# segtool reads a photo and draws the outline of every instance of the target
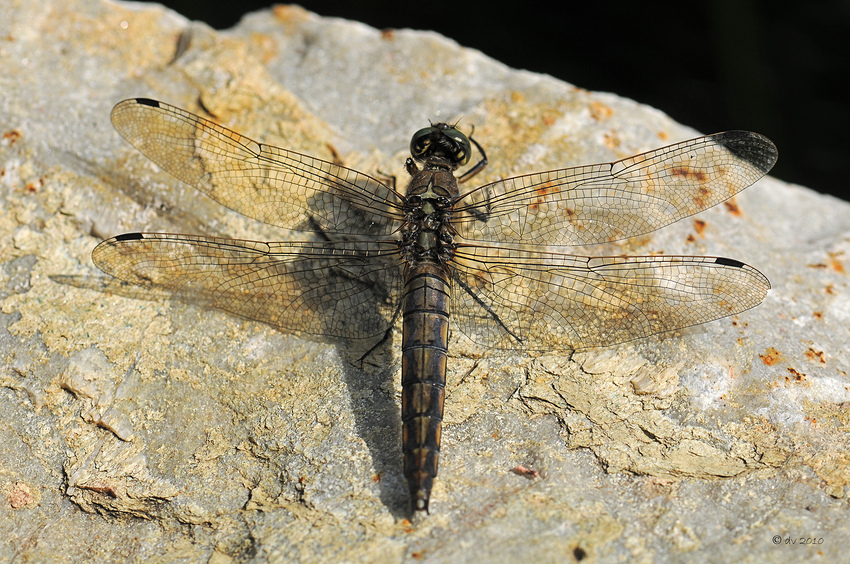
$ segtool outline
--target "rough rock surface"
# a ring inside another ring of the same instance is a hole
[[[222,34],[155,6],[92,0],[3,2],[0,38],[0,295],[0,560],[57,561],[404,561],[570,561],[789,561],[819,557],[838,562],[848,542],[850,307],[847,267],[850,250],[850,205],[767,177],[728,203],[653,234],[617,245],[618,252],[728,255],[756,266],[770,278],[774,289],[756,310],[680,333],[572,355],[485,354],[459,339],[452,351],[441,464],[429,517],[410,523],[400,455],[398,352],[387,346],[371,365],[355,366],[345,345],[302,340],[250,321],[174,301],[144,301],[58,282],[100,277],[89,256],[98,240],[125,231],[158,230],[272,240],[287,235],[228,211],[158,170],[118,137],[109,123],[110,107],[126,97],[149,96],[203,114],[256,139],[331,159],[333,146],[349,167],[400,175],[410,134],[431,119],[472,124],[491,161],[485,178],[612,160],[696,135],[657,111],[610,94],[587,92],[549,77],[513,70],[430,32],[385,32],[284,6],[251,15]],[[539,472],[534,479],[512,471],[520,465]]]

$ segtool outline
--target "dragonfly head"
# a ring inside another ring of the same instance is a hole
[[[418,162],[423,162],[430,158],[440,158],[446,161],[454,168],[467,164],[470,160],[471,146],[469,139],[454,126],[443,123],[438,123],[426,128],[421,129],[414,134],[411,140],[410,147],[411,156]]]

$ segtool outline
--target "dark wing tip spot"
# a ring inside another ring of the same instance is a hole
[[[144,238],[143,234],[136,232],[132,233],[128,233],[119,235],[114,238],[117,242],[118,241],[139,240]]]
[[[716,264],[738,268],[742,268],[746,265],[738,260],[721,257],[715,259]]]
[[[135,98],[135,100],[138,104],[152,107],[157,108],[161,107],[158,101],[146,98]]]
[[[778,150],[771,140],[760,134],[748,131],[732,130],[713,136],[715,141],[722,145],[734,155],[758,168],[763,174],[767,174],[772,168],[778,159]]]

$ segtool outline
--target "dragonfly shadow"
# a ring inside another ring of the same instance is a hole
[[[363,440],[369,452],[374,472],[370,479],[377,485],[381,501],[397,520],[408,517],[408,499],[403,473],[401,441],[402,424],[395,390],[399,366],[395,359],[393,339],[387,339],[373,348],[350,343],[340,343],[337,349],[344,362],[342,372],[350,396],[357,436]]]
[[[349,340],[319,335],[300,335],[309,340],[328,344],[335,347],[342,361],[343,382],[351,400],[357,435],[363,440],[370,454],[374,471],[371,478],[378,486],[382,503],[398,518],[406,517],[407,501],[401,463],[401,423],[394,383],[398,367],[394,358],[392,333],[387,333],[387,338]],[[145,287],[108,277],[81,275],[51,275],[50,279],[56,283],[137,300],[161,302],[172,300],[202,309],[217,308],[216,304],[203,293],[174,292],[154,287]],[[350,319],[353,325],[357,319]]]

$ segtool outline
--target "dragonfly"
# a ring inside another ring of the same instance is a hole
[[[507,178],[466,189],[464,184],[488,164],[484,148],[455,125],[436,123],[414,133],[404,167],[410,179],[402,192],[393,177],[371,176],[340,164],[254,141],[214,122],[159,101],[137,97],[117,103],[110,116],[115,127],[126,140],[165,171],[223,205],[250,218],[302,234],[302,241],[266,242],[197,235],[133,232],[106,239],[92,251],[93,264],[120,281],[180,296],[299,335],[380,343],[387,341],[401,316],[401,397],[403,464],[413,514],[428,513],[433,482],[438,471],[451,324],[474,342],[496,349],[566,351],[611,345],[703,323],[742,312],[761,303],[770,287],[768,279],[753,267],[731,258],[686,256],[583,256],[569,253],[570,248],[604,244],[649,233],[729,199],[765,175],[778,159],[775,145],[763,135],[745,131],[728,131],[689,140],[613,162],[559,169]],[[456,172],[470,164],[474,151],[481,156],[459,177]]]

